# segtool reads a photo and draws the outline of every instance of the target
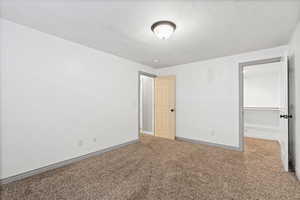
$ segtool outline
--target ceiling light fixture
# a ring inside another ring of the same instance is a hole
[[[167,39],[172,35],[176,28],[176,24],[170,21],[157,21],[159,22],[155,22],[151,27],[151,29],[156,36],[160,39],[166,40]]]

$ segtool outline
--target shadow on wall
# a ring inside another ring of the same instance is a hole
[[[295,141],[296,137],[295,135],[296,131],[295,120],[295,110],[296,112],[295,104],[296,100],[295,91],[296,93],[295,86],[296,85],[295,78],[295,56],[294,54],[289,57],[289,103],[289,113],[294,117],[289,120],[289,162],[290,170],[295,171]]]

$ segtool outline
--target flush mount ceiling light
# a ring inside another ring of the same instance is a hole
[[[157,21],[159,22],[155,22],[151,27],[151,29],[156,36],[160,39],[166,40],[167,39],[172,35],[176,28],[176,26],[173,22],[169,21]]]

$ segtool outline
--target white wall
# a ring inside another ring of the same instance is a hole
[[[176,84],[176,115],[177,119],[176,130],[176,136],[237,147],[239,144],[239,72],[238,63],[248,61],[271,58],[281,56],[285,54],[287,50],[287,46],[284,46],[276,48],[263,50],[209,60],[171,67],[158,70],[159,75],[175,74],[177,79]]]
[[[153,126],[154,114],[154,79],[150,77],[146,76],[141,76],[141,130],[143,133],[150,134],[154,134]]]
[[[281,71],[282,65],[281,61],[276,63],[272,63],[260,65],[245,67],[244,70],[244,107],[274,107],[279,108],[281,99],[280,97],[281,93]]]
[[[292,141],[293,145],[293,152],[291,152],[295,158],[296,172],[299,180],[300,178],[300,123],[300,105],[298,105],[300,101],[300,25],[299,23],[291,39],[289,47],[289,55],[290,77],[290,101],[292,105],[291,104],[290,110],[293,117],[290,130],[291,130]]]
[[[123,143],[138,139],[138,70],[154,73],[151,68],[102,52],[98,51],[4,20],[0,20],[1,32],[1,60],[1,170],[0,178],[5,178],[54,163]]]

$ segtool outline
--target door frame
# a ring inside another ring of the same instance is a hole
[[[140,78],[142,76],[146,76],[154,79],[155,77],[156,79],[157,75],[142,71],[138,71],[138,138],[140,138],[140,110],[141,112],[140,107],[141,106],[140,97],[141,93],[140,92],[141,83]],[[154,113],[153,118],[154,122],[153,120],[154,127],[153,128],[154,130],[153,131],[155,136],[155,111]],[[154,90],[155,88],[155,80],[154,82]],[[154,111],[155,109],[155,104],[153,101],[154,105]],[[155,95],[153,92],[153,96]]]
[[[275,58],[263,59],[250,61],[244,62],[239,63],[239,150],[243,152],[244,150],[244,74],[243,72],[245,67],[253,66],[257,65],[274,63],[279,62],[280,62],[285,58],[281,57],[273,57]]]

